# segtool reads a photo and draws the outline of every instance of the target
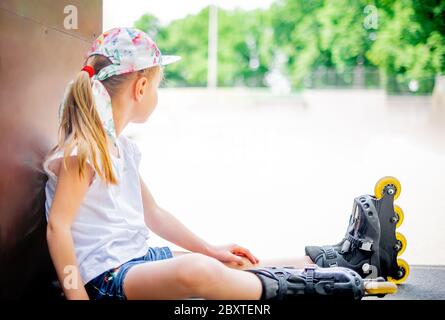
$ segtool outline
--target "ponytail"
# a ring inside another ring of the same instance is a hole
[[[64,150],[63,165],[66,170],[66,160],[70,155],[73,149],[77,146],[77,154],[79,165],[79,176],[83,178],[86,168],[86,160],[89,159],[94,169],[101,178],[108,184],[117,184],[118,182],[113,170],[107,142],[107,136],[102,124],[94,103],[90,78],[88,72],[80,71],[77,75],[69,89],[67,95],[59,129],[58,147]],[[97,163],[100,159],[101,166]]]

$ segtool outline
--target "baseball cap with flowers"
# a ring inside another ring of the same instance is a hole
[[[84,66],[83,70],[89,73],[92,80],[92,84],[93,100],[105,131],[114,144],[117,136],[116,135],[112,111],[111,98],[101,81],[106,79],[112,76],[137,71],[158,65],[168,65],[181,59],[181,56],[171,55],[163,55],[154,41],[144,32],[138,29],[125,27],[123,28],[113,28],[101,34],[93,43],[90,49],[85,56],[85,62],[90,57],[94,55],[102,55],[108,58],[112,63],[97,72],[90,66]],[[65,102],[69,89],[73,81],[71,81],[68,85],[65,91],[65,96],[59,108],[59,124],[62,118]]]
[[[103,80],[111,76],[140,70],[157,65],[166,65],[178,61],[182,57],[170,55],[162,55],[155,42],[145,33],[135,28],[115,28],[105,32],[95,40],[89,52],[87,53],[86,58],[96,54],[103,55],[109,58],[112,64],[99,71],[96,77],[99,80]]]

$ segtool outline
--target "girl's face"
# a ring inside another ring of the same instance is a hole
[[[158,95],[157,91],[161,80],[160,73],[158,73],[152,81],[148,81],[146,77],[142,77],[136,81],[136,90],[139,97],[134,109],[133,122],[142,123],[146,121],[154,110],[158,102]]]

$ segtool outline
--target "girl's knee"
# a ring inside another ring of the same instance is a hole
[[[183,261],[182,262],[179,268],[177,276],[178,276],[178,281],[188,288],[193,288],[198,290],[207,284],[214,282],[216,278],[221,272],[225,267],[222,263],[215,259],[199,253],[191,253],[181,257]]]

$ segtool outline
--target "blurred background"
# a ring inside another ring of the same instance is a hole
[[[377,180],[386,175],[396,176],[402,182],[402,194],[396,202],[405,212],[405,220],[399,231],[407,237],[408,246],[403,258],[412,264],[445,264],[445,205],[442,198],[445,189],[444,140],[445,3],[440,1],[383,0],[379,1],[344,0],[328,1],[279,0],[235,1],[131,1],[132,5],[114,0],[103,0],[103,30],[116,26],[132,25],[144,30],[154,38],[163,53],[181,55],[183,60],[165,68],[166,77],[160,90],[158,107],[147,123],[128,126],[125,133],[134,138],[142,151],[141,173],[158,203],[176,216],[193,231],[211,243],[235,242],[247,247],[260,258],[303,255],[305,245],[337,243],[345,233],[354,197],[364,194],[372,194]],[[152,244],[168,244],[153,234]]]
[[[149,33],[158,43],[164,52],[182,54],[184,61],[169,68],[167,87],[202,87],[207,85],[208,71],[207,58],[213,58],[210,42],[214,41],[217,49],[216,58],[217,65],[216,82],[218,87],[281,87],[282,91],[332,87],[382,89],[391,94],[409,93],[418,95],[432,93],[435,76],[442,71],[444,51],[443,43],[444,21],[443,4],[439,1],[415,1],[403,0],[361,1],[341,0],[331,1],[317,0],[311,1],[289,0],[256,0],[244,1],[224,0],[219,1],[201,0],[188,2],[168,0],[162,2],[133,0],[131,7],[115,0],[104,0],[104,29],[119,25],[133,25]]]
[[[435,296],[444,298],[440,264],[445,266],[445,204],[441,201],[445,183],[444,159],[445,109],[445,3],[441,1],[338,0],[334,1],[268,0],[221,1],[137,0],[0,0],[0,150],[0,272],[9,276],[0,278],[0,300],[28,297],[35,299],[62,298],[46,242],[45,195],[46,176],[42,168],[43,158],[56,143],[58,107],[66,85],[79,71],[84,54],[102,31],[117,26],[135,26],[152,35],[164,54],[182,55],[182,60],[165,68],[165,77],[160,89],[158,106],[147,123],[129,125],[123,133],[135,140],[142,152],[141,173],[159,205],[171,212],[200,237],[215,245],[234,242],[247,247],[260,258],[304,255],[304,245],[337,243],[344,235],[354,197],[373,193],[376,180],[385,175],[394,175],[402,182],[402,193],[396,202],[405,210],[405,220],[399,231],[408,238],[408,248],[402,256],[411,264],[436,266],[413,268],[410,288],[432,290]],[[181,249],[152,234],[152,245],[170,245],[176,250]]]

